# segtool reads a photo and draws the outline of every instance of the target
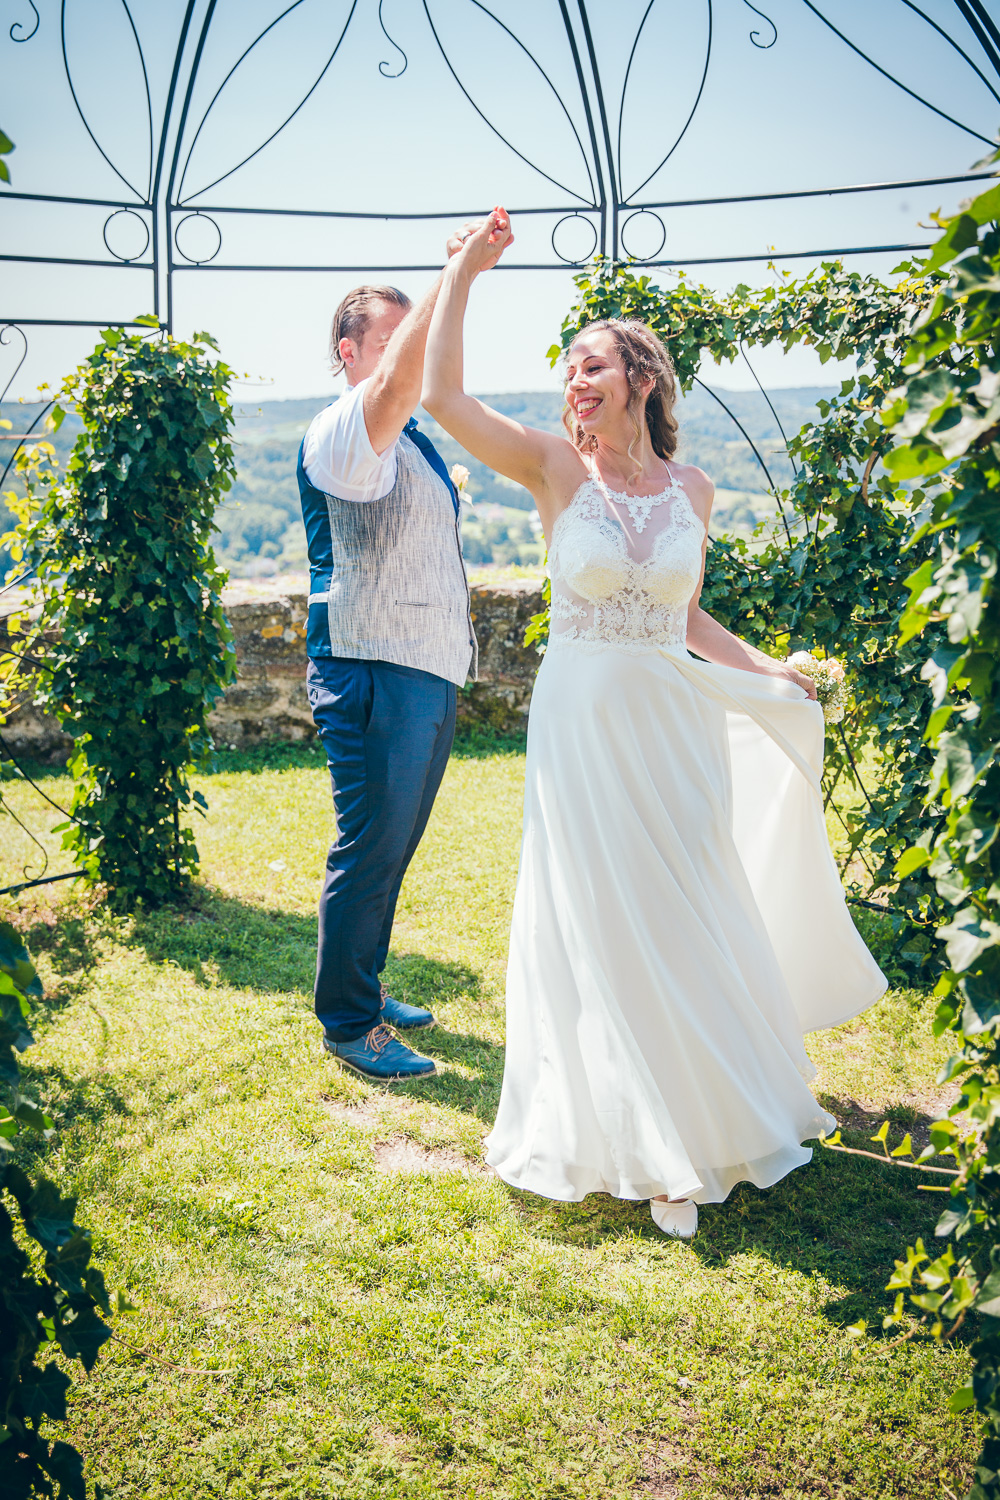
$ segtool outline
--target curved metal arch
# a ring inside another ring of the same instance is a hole
[[[617,126],[617,144],[616,159],[619,185],[623,184],[622,157],[622,139],[624,108],[630,76],[634,59],[645,24],[657,0],[648,0],[632,43],[622,83]]]
[[[185,198],[183,194],[184,182],[195,146],[203,128],[215,104],[229,81],[252,50],[292,11],[302,4],[304,0],[293,0],[254,40],[243,52],[226,75],[210,101],[195,132],[186,156],[177,191],[177,207],[187,206],[196,198],[231,176],[263,150],[280,134],[311,97],[327,72],[338,52],[357,8],[358,0],[352,0],[348,15],[334,48],[319,74],[307,92],[283,122],[257,147],[231,169]],[[192,72],[189,98],[200,57],[200,51]],[[207,33],[211,13],[203,29],[203,38]]]
[[[585,0],[577,0],[577,6],[592,73],[597,107],[604,142],[611,193],[611,239],[612,259],[618,259],[618,219],[620,191],[612,149],[610,128],[599,66],[589,22]],[[602,220],[606,217],[607,205],[603,205]]]
[[[60,40],[65,74],[72,98],[83,125],[99,153],[115,174],[135,195],[137,201],[140,205],[149,206],[149,201],[117,167],[104,150],[94,134],[81,105],[73,83],[67,50],[66,35],[66,13],[68,0],[61,0],[60,11]],[[122,0],[139,52],[145,81],[148,107],[150,115],[150,170],[152,170],[152,118],[150,92],[143,53],[126,0]]]
[[[983,49],[995,71],[1000,75],[1000,30],[985,10],[983,0],[954,0],[954,3]]]
[[[379,74],[388,79],[395,79],[402,76],[408,66],[408,58],[406,53],[390,35],[385,25],[382,12],[384,0],[379,0],[378,15],[379,25],[384,35],[390,44],[403,58],[403,66],[396,73],[389,70],[388,59],[379,61]]]
[[[761,383],[753,366],[750,361],[746,351],[745,342],[741,339],[740,344],[741,355],[757,387],[764,399],[775,421],[788,452],[788,437],[781,420],[766,390]],[[798,467],[789,451],[787,454],[794,473],[797,477]]]
[[[968,54],[953,37],[928,15],[912,0],[900,0],[906,7],[917,14],[953,48],[976,74],[984,84],[995,100],[1000,104],[1000,95],[985,75]]]
[[[707,79],[710,64],[713,33],[713,13],[712,0],[707,0],[708,32],[705,61],[700,82],[692,108],[680,132],[664,157],[641,184],[625,196],[622,184],[621,150],[624,107],[629,75],[643,26],[657,0],[650,0],[631,49],[623,85],[619,113],[617,147],[618,181],[623,194],[623,206],[631,203],[632,199],[647,186],[671,157],[690,127],[699,106]]]
[[[967,134],[989,146],[995,146],[995,141],[982,135],[929,102],[883,68],[854,43],[829,20],[812,0],[801,1],[845,44],[881,75],[919,103]]]
[[[774,498],[790,545],[792,541],[791,532],[785,511],[780,498],[780,493],[758,448],[740,421],[722,398],[709,386],[697,376],[693,376],[693,383],[698,385],[710,395],[724,410],[738,429],[752,450],[760,465]]]
[[[488,127],[516,156],[545,179],[589,208],[597,209],[600,205],[595,201],[594,180],[586,153],[575,124],[561,96],[544,69],[524,43],[480,0],[470,0],[471,4],[491,18],[520,48],[545,81],[559,105],[568,123],[579,148],[588,177],[591,195],[590,201],[545,172],[515,147],[478,106],[460,79],[444,47],[433,21],[427,0],[422,0],[424,10],[434,38],[445,64],[465,98]]]
[[[151,200],[154,166],[154,129],[151,92],[145,56],[132,13],[127,0],[121,0],[134,38],[140,61],[146,98],[149,142],[149,158],[146,202]]]
[[[576,82],[561,93],[541,62],[492,9],[493,0],[472,0],[479,11],[517,45],[518,60],[524,56],[554,94],[574,137],[567,145],[567,157],[581,151],[592,199],[557,182],[509,142],[472,99],[444,50],[428,0],[422,2],[435,41],[459,89],[493,133],[512,154],[567,195],[562,201],[522,211],[543,213],[563,222],[569,212],[600,215],[599,250],[614,262],[628,253],[620,238],[625,225],[638,211],[733,202],[766,203],[833,193],[848,194],[949,182],[972,181],[985,173],[936,178],[927,182],[873,183],[803,191],[750,193],[734,198],[707,197],[673,202],[644,201],[640,194],[671,157],[704,103],[708,69],[717,52],[713,47],[718,21],[710,0],[706,0],[711,30],[698,98],[678,138],[650,176],[624,199],[621,193],[621,173],[625,167],[624,104],[638,52],[656,0],[644,0],[628,58],[617,115],[617,143],[609,120],[613,91],[605,99],[603,72],[591,30],[586,0],[556,0],[565,42],[570,47]],[[152,264],[122,256],[110,262],[64,254],[44,257],[3,255],[0,260],[82,266],[114,264],[153,271],[152,302],[157,315],[165,303],[165,327],[171,327],[173,272],[195,268],[182,254],[174,258],[176,216],[196,209],[205,188],[189,194],[184,187],[202,132],[213,110],[220,111],[221,92],[243,59],[302,0],[272,0],[268,7],[281,12],[242,53],[208,103],[192,139],[187,131],[204,50],[211,28],[219,26],[218,0],[186,0],[179,12],[176,44],[166,64],[173,67],[165,102],[151,100],[154,53],[147,59],[141,43],[143,15],[131,0],[120,0],[139,55],[146,95],[145,112],[150,136],[152,180],[148,189],[138,189],[111,160],[112,141],[105,152],[86,118],[70,71],[67,32],[70,23],[68,0],[61,0],[61,36],[64,69],[77,112],[98,152],[131,195],[116,201],[41,193],[4,192],[3,196],[64,204],[103,204],[110,209],[146,210],[151,214]],[[1000,31],[989,17],[982,0],[952,0],[974,42],[957,31],[955,39],[927,13],[928,0],[902,0],[905,7],[932,29],[927,45],[936,46],[936,37],[943,37],[995,99],[1000,101],[1000,89],[989,81],[995,75],[1000,80]],[[950,116],[891,75],[827,19],[820,0],[804,0],[807,8],[863,61],[940,118],[985,143],[989,139]],[[882,251],[917,253],[927,248],[926,244],[862,245],[848,237],[840,248],[790,250],[780,258],[816,258]],[[708,265],[765,258],[745,253],[676,261],[661,256],[638,258],[644,266]],[[265,141],[215,181],[224,181],[258,153],[293,119],[319,84],[322,72],[294,109]],[[237,208],[231,203],[213,211],[314,216],[311,208],[276,209],[259,203]],[[39,7],[29,0],[35,21],[17,21],[9,28],[12,41],[22,42],[37,34]],[[537,267],[518,262],[522,269],[556,269],[569,262],[556,248],[560,225],[555,226],[552,248]],[[290,271],[301,269],[292,264],[226,267],[213,258],[203,269]],[[357,0],[347,7],[339,44],[326,63],[329,68],[354,18]],[[9,323],[77,324],[75,319],[19,319],[11,307]],[[384,215],[335,211],[322,215],[331,219],[380,218]],[[752,13],[776,29],[761,7],[743,0]],[[762,42],[759,31],[749,34],[754,46],[764,51],[776,41]],[[381,32],[396,47],[384,24],[384,0],[379,0]],[[423,212],[404,217],[431,220],[441,215]],[[196,45],[191,44],[195,17],[200,15]],[[576,126],[578,108],[583,109],[586,125]],[[183,92],[182,108],[176,111],[177,88]],[[370,269],[324,266],[304,269]],[[389,64],[383,61],[381,76],[401,76],[386,73]],[[552,43],[560,52],[563,44],[557,37]],[[982,58],[975,58],[976,44],[982,48]],[[459,216],[470,211],[468,205],[458,210]],[[179,180],[182,188],[179,197],[174,190]],[[101,323],[118,322],[126,321],[106,318]],[[129,50],[123,32],[122,49]],[[381,268],[402,270],[401,265]]]
[[[603,251],[606,236],[608,204],[597,134],[579,48],[567,7],[567,0],[557,0],[558,5],[572,59],[581,102],[583,107],[590,141],[594,170],[597,180],[597,197],[600,215],[600,244]]]

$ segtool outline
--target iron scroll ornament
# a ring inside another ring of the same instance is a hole
[[[11,343],[11,334],[16,333],[21,339],[24,346],[19,360],[12,373],[0,393],[0,404],[5,399],[9,390],[25,361],[28,351],[28,339],[22,328],[14,323],[5,323],[0,328],[0,347],[6,348]],[[4,478],[8,471],[4,470]]]
[[[29,41],[38,31],[40,24],[40,17],[38,9],[32,0],[27,0],[34,17],[34,23],[31,30],[22,35],[15,34],[24,30],[24,23],[16,20],[9,29],[9,36],[15,43],[23,43]]]
[[[754,46],[761,50],[767,50],[776,43],[778,36],[777,28],[772,20],[748,0],[744,0],[744,4],[770,26],[773,34],[770,41],[766,42],[759,40],[760,32],[754,28],[749,34],[750,40]]]
[[[388,79],[394,79],[402,76],[408,66],[408,58],[406,53],[390,35],[385,25],[383,17],[383,10],[384,0],[379,0],[378,17],[380,28],[392,47],[399,53],[403,60],[402,67],[393,72],[388,60],[380,60],[379,65],[379,74]]]

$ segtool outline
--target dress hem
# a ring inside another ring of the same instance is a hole
[[[683,1186],[653,1181],[642,1185],[613,1183],[599,1177],[584,1188],[567,1191],[565,1185],[543,1184],[528,1174],[520,1181],[515,1173],[508,1176],[503,1166],[492,1160],[489,1152],[484,1153],[484,1161],[508,1186],[555,1201],[579,1203],[592,1194],[605,1193],[619,1200],[640,1202],[663,1195],[676,1199],[688,1198],[700,1205],[726,1202],[733,1189],[745,1181],[763,1191],[774,1186],[793,1170],[810,1162],[813,1155],[812,1148],[800,1145],[775,1153],[771,1168],[754,1176],[745,1170],[724,1188],[706,1189],[700,1176]],[[717,1172],[705,1172],[706,1177],[717,1177]],[[818,1137],[806,1136],[807,1141]]]
[[[853,1004],[851,1009],[835,1019],[824,1019],[814,1025],[805,1026],[803,1034],[807,1035],[819,1031],[831,1030],[855,1018],[861,1014],[885,995],[889,988],[888,981],[883,977],[883,983],[873,991],[871,995],[860,1003]]]

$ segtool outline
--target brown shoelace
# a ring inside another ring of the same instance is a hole
[[[376,1055],[380,1054],[393,1039],[393,1034],[387,1025],[380,1023],[369,1032],[365,1039],[366,1048],[370,1048]]]

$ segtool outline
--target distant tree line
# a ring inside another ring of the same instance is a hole
[[[322,396],[301,400],[246,403],[238,407],[234,443],[238,477],[217,514],[219,560],[235,576],[304,570],[308,566],[295,477],[295,457],[304,430],[328,399]],[[697,390],[683,399],[681,410],[681,458],[705,468],[722,492],[718,504],[718,527],[746,537],[770,504],[765,497],[767,482],[753,451],[724,409],[705,391]],[[449,464],[461,461],[471,470],[464,524],[467,559],[474,564],[531,564],[540,561],[541,549],[527,516],[515,514],[534,510],[528,493],[474,460],[425,414],[420,422]],[[758,392],[725,392],[720,394],[755,441],[777,483],[787,482],[790,472],[779,427]],[[554,431],[560,430],[561,397],[556,391],[488,396],[492,404],[520,421]],[[772,392],[772,399],[786,431],[795,432],[816,413],[815,402],[831,392],[811,387]],[[26,431],[39,407],[7,402],[1,410],[13,427],[0,435],[0,448],[12,446],[11,438]],[[80,427],[70,415],[54,439],[58,459],[65,463]],[[0,501],[0,533],[9,524]]]

